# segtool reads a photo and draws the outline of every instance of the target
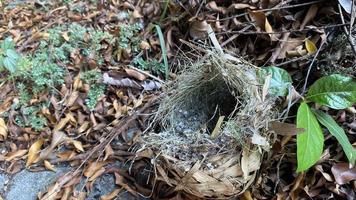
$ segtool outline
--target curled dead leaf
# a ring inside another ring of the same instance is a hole
[[[56,172],[56,169],[54,167],[49,161],[45,160],[44,163],[45,168],[52,171]]]
[[[52,153],[53,149],[57,147],[58,145],[68,139],[65,133],[61,131],[57,131],[52,134],[52,138],[50,146],[49,146],[43,150],[40,154],[40,160],[47,159],[50,154]]]
[[[30,166],[31,164],[36,162],[38,160],[39,156],[39,152],[44,142],[44,139],[40,139],[38,140],[32,144],[30,148],[29,149],[28,154],[28,158],[26,163],[26,167]]]
[[[192,38],[195,39],[201,39],[207,36],[207,32],[209,24],[204,20],[196,20],[192,22],[191,21],[189,33]]]

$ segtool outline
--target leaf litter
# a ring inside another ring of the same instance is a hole
[[[154,198],[195,198],[179,191],[163,194],[167,185],[161,183],[155,186],[148,184],[145,178],[151,169],[149,161],[137,157],[151,158],[154,153],[147,150],[135,155],[133,148],[140,141],[148,127],[152,126],[151,119],[157,97],[161,98],[166,86],[161,80],[176,79],[178,70],[186,63],[191,63],[188,58],[204,53],[190,50],[192,46],[207,45],[207,32],[209,24],[215,32],[217,40],[227,52],[236,57],[241,57],[257,66],[276,65],[285,69],[292,75],[293,80],[302,82],[309,63],[323,40],[327,40],[330,44],[323,48],[312,71],[314,81],[319,76],[333,72],[355,76],[355,57],[342,28],[345,24],[340,19],[337,7],[339,2],[345,12],[346,20],[353,22],[352,1],[240,1],[211,1],[205,4],[199,1],[166,2],[146,1],[102,1],[92,2],[76,1],[66,2],[34,1],[19,2],[1,1],[1,7],[4,12],[0,14],[0,41],[10,36],[15,43],[17,52],[24,56],[34,56],[45,42],[52,41],[55,48],[49,49],[55,52],[54,62],[66,72],[62,83],[54,86],[51,90],[32,93],[33,88],[21,89],[5,70],[0,73],[0,130],[1,168],[10,174],[25,168],[54,170],[58,163],[65,162],[73,166],[73,172],[62,177],[43,195],[42,199],[75,197],[83,200],[89,190],[75,191],[76,181],[91,168],[87,189],[102,174],[110,173],[115,175],[118,188],[102,198],[113,199],[122,188],[135,195],[139,193]],[[302,131],[292,126],[287,131],[277,126],[275,142],[270,151],[260,157],[262,167],[256,174],[255,183],[240,197],[245,198],[268,199],[276,196],[283,199],[288,198],[343,198],[354,195],[354,177],[341,148],[332,137],[326,139],[324,155],[319,164],[304,174],[296,174],[296,143],[292,136]],[[355,143],[355,113],[346,109],[337,113],[333,110],[326,110],[344,128],[351,143]],[[177,125],[178,132],[196,128],[203,130],[225,127],[214,123],[206,127],[200,127],[201,123],[210,119],[200,118],[196,111],[177,110],[176,117],[189,118],[191,124]],[[252,154],[243,156],[242,169],[238,170],[235,165],[216,174],[250,176],[249,172],[255,168],[247,160],[257,160]],[[170,172],[158,165],[156,169],[169,185],[175,185],[171,175],[181,177],[180,171]],[[84,79],[82,74],[93,69],[101,77]],[[65,26],[74,22],[78,24],[75,35]],[[265,140],[254,134],[253,143],[265,144]],[[164,40],[156,33],[155,26],[157,22],[162,32]],[[111,165],[118,161],[128,164],[120,168]],[[167,163],[178,160],[170,155],[165,157]],[[183,154],[177,159],[191,160],[195,156],[187,158]],[[193,178],[198,179],[205,175],[198,173]],[[166,55],[170,64],[167,74]],[[195,135],[186,138],[190,143]],[[61,48],[56,47],[56,42],[60,42]],[[190,41],[189,46],[181,40]],[[285,121],[293,124],[292,118]],[[21,66],[29,66],[21,61]],[[214,114],[215,107],[209,111]],[[81,43],[74,42],[76,37]],[[134,165],[129,164],[135,159]]]

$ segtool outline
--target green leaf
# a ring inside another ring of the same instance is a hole
[[[7,38],[2,42],[1,47],[3,50],[10,49],[14,49],[15,45],[15,44],[12,39],[13,38],[9,37]]]
[[[322,105],[327,106],[334,109],[344,109],[353,105],[356,101],[356,80],[350,77],[343,76],[336,74],[334,75],[326,76],[319,79],[311,86],[306,97],[306,99]]]
[[[319,122],[326,127],[329,131],[338,141],[341,145],[350,163],[353,165],[355,164],[356,156],[356,152],[355,150],[349,141],[346,135],[344,130],[339,126],[331,116],[321,111],[317,110],[313,110]]]
[[[7,49],[6,52],[6,56],[12,59],[17,62],[17,61],[20,57],[20,56],[15,50],[11,49]]]
[[[5,68],[12,73],[14,73],[16,70],[16,64],[15,60],[9,57],[6,57],[3,62]]]
[[[297,135],[297,164],[298,162],[297,172],[304,171],[312,166],[319,160],[323,150],[324,138],[321,128],[315,116],[308,105],[304,102],[302,102],[298,109],[297,116],[297,128],[303,128],[305,131],[302,133]]]
[[[292,83],[292,79],[287,71],[281,68],[275,67],[267,67],[265,68],[261,68],[258,72],[259,77],[261,80],[265,80],[268,75],[271,75],[271,79],[269,85],[269,93],[273,95],[274,96],[286,96]]]
[[[155,26],[156,30],[158,34],[161,48],[162,52],[162,57],[164,62],[165,70],[165,78],[168,79],[169,73],[168,63],[167,54],[165,43],[164,37],[161,29],[160,26],[156,25]]]

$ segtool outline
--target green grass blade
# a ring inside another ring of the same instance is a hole
[[[326,127],[329,131],[338,141],[341,145],[350,163],[353,165],[355,164],[356,156],[356,152],[355,150],[349,141],[343,128],[341,128],[333,118],[329,115],[321,111],[317,110],[313,110],[319,122]]]
[[[155,25],[156,30],[158,34],[161,48],[162,52],[162,56],[165,68],[165,78],[168,79],[169,71],[168,64],[167,53],[165,43],[164,37],[161,29],[159,25]]]

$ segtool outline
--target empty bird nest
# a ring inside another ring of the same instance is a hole
[[[145,159],[150,166],[149,170],[141,164],[140,178],[144,177],[156,187],[166,188],[165,196],[178,192],[185,195],[190,195],[200,198],[230,198],[243,192],[253,181],[260,166],[263,153],[269,150],[273,142],[273,136],[268,129],[269,122],[274,119],[277,112],[274,108],[275,98],[270,97],[263,92],[263,81],[259,80],[256,74],[257,68],[244,60],[211,51],[185,67],[175,81],[167,86],[166,94],[161,102],[154,120],[156,127],[146,133],[139,141],[136,150],[137,154],[136,163]]]

